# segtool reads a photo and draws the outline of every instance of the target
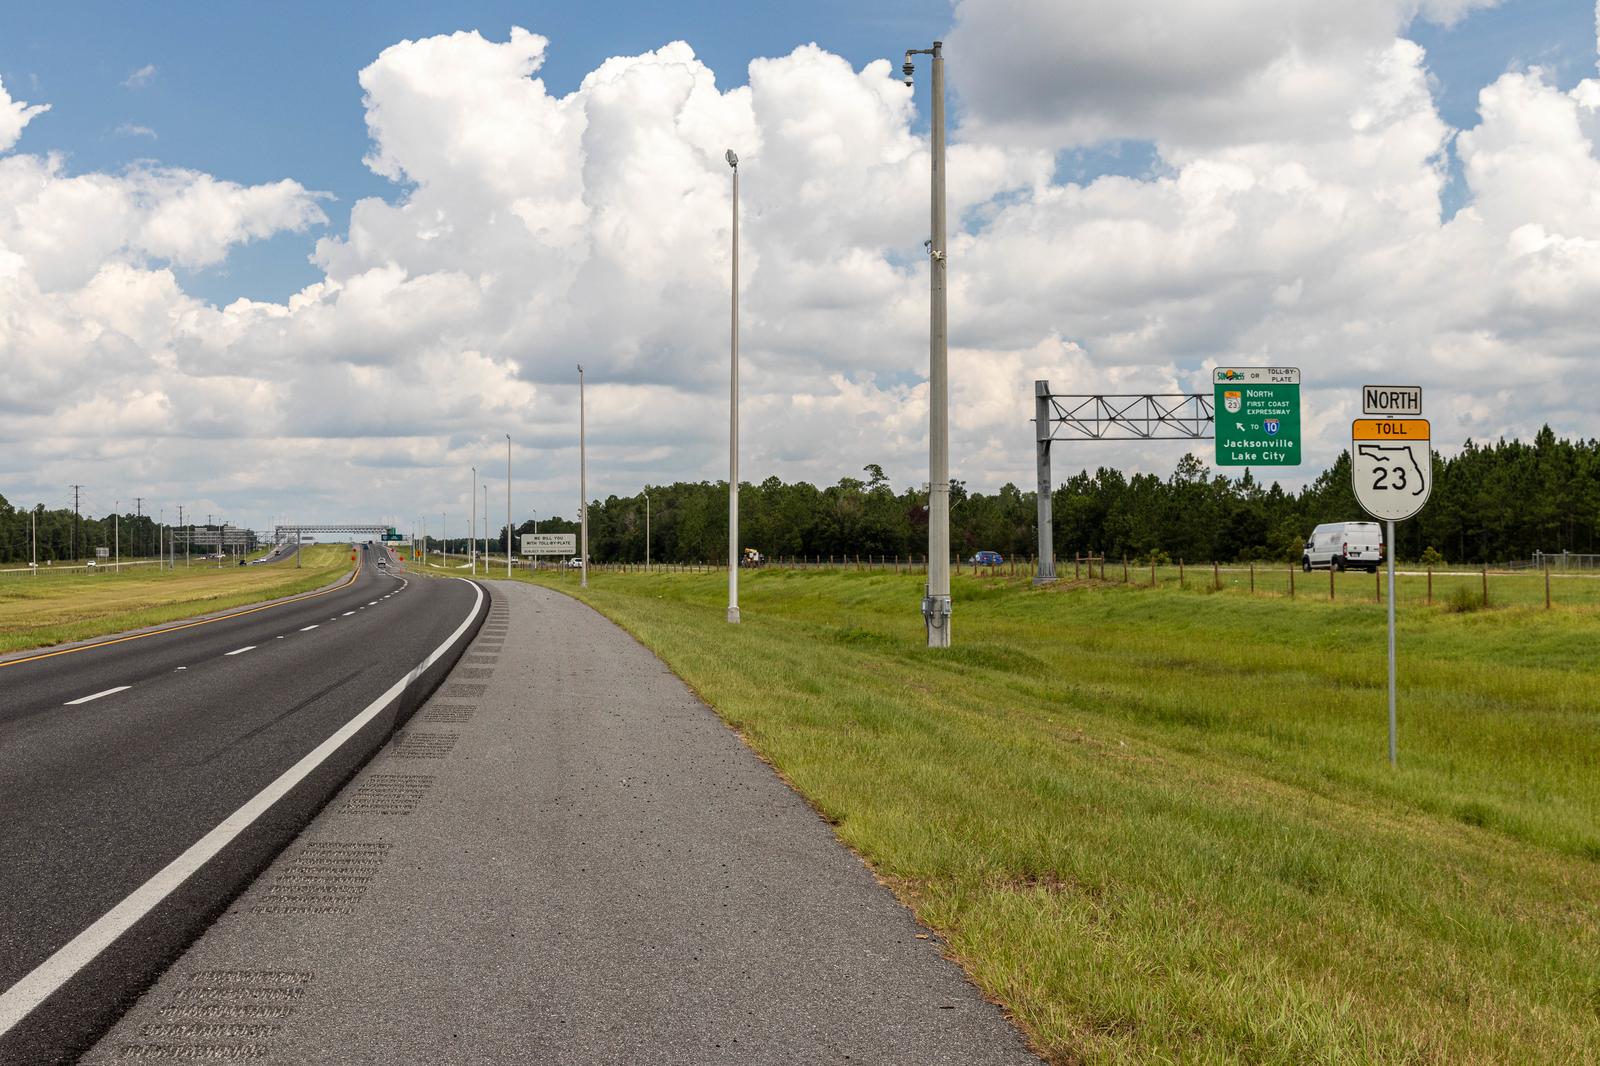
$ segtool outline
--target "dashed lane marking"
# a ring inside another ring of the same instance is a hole
[[[66,702],[66,706],[84,704],[97,699],[119,692],[129,689],[132,686],[124,685],[109,689]]]
[[[312,624],[299,630],[300,632],[304,632],[312,630],[318,628],[318,624]]]
[[[258,646],[246,646],[224,654],[226,656],[232,656],[244,653],[254,649]]]
[[[464,620],[436,649],[337,731],[184,852],[11,987],[0,992],[0,1037],[4,1036],[53,993],[121,936],[211,859],[388,706],[431,667],[464,635],[484,603],[484,591],[473,583],[475,599]]]
[[[201,626],[214,624],[268,610],[285,605],[323,596],[347,587],[360,577],[362,565],[359,561],[355,569],[346,580],[326,589],[287,598],[206,619],[200,619],[166,627],[19,658],[0,661],[0,670],[45,659],[84,652],[108,646],[160,636]]]

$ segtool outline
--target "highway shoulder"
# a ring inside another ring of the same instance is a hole
[[[760,1063],[834,1061],[1005,1064],[1038,1063],[1014,1027],[941,952],[941,947],[813,811],[654,656],[617,627],[577,601],[531,585],[494,583],[489,616],[455,669],[412,719],[83,1061],[241,1056],[307,1061],[399,1062],[549,1062]]]

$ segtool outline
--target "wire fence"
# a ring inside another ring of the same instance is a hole
[[[1323,570],[1304,572],[1297,563],[1151,563],[1092,554],[1078,554],[1056,560],[1057,581],[1210,592],[1230,592],[1308,602],[1385,603],[1387,574],[1383,567],[1375,573]],[[1563,571],[1551,565],[1531,572],[1528,568],[1434,568],[1396,564],[1396,603],[1463,611],[1510,606],[1535,607],[1600,606],[1600,569],[1573,567]],[[779,557],[747,569],[926,573],[926,556],[848,555]],[[1033,558],[1011,559],[997,565],[975,565],[969,560],[952,560],[953,575],[986,579],[1029,579],[1037,576],[1037,562]],[[647,570],[656,573],[725,573],[727,562],[653,563]],[[590,573],[646,573],[645,563],[590,563]],[[578,569],[563,570],[576,579]]]

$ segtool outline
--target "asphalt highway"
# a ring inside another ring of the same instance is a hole
[[[130,638],[0,661],[0,975],[0,1064],[72,1062],[253,877],[437,685],[481,622],[488,599],[469,581],[408,578],[391,559],[387,574],[374,565],[383,550],[373,546],[348,584],[290,601]]]

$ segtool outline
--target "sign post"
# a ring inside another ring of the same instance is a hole
[[[1301,464],[1300,373],[1298,368],[1273,367],[1233,368],[1214,369],[1215,462],[1219,466],[1297,466]]]
[[[1431,493],[1432,478],[1430,424],[1425,418],[1384,418],[1355,419],[1352,426],[1352,479],[1357,500],[1369,514],[1386,522],[1388,669],[1389,757],[1392,766],[1397,765],[1395,614],[1395,522],[1417,515]],[[1414,407],[1410,401],[1413,390],[1403,387],[1367,387],[1364,391],[1364,409],[1368,412],[1398,407],[1420,411],[1420,388],[1414,390]]]

